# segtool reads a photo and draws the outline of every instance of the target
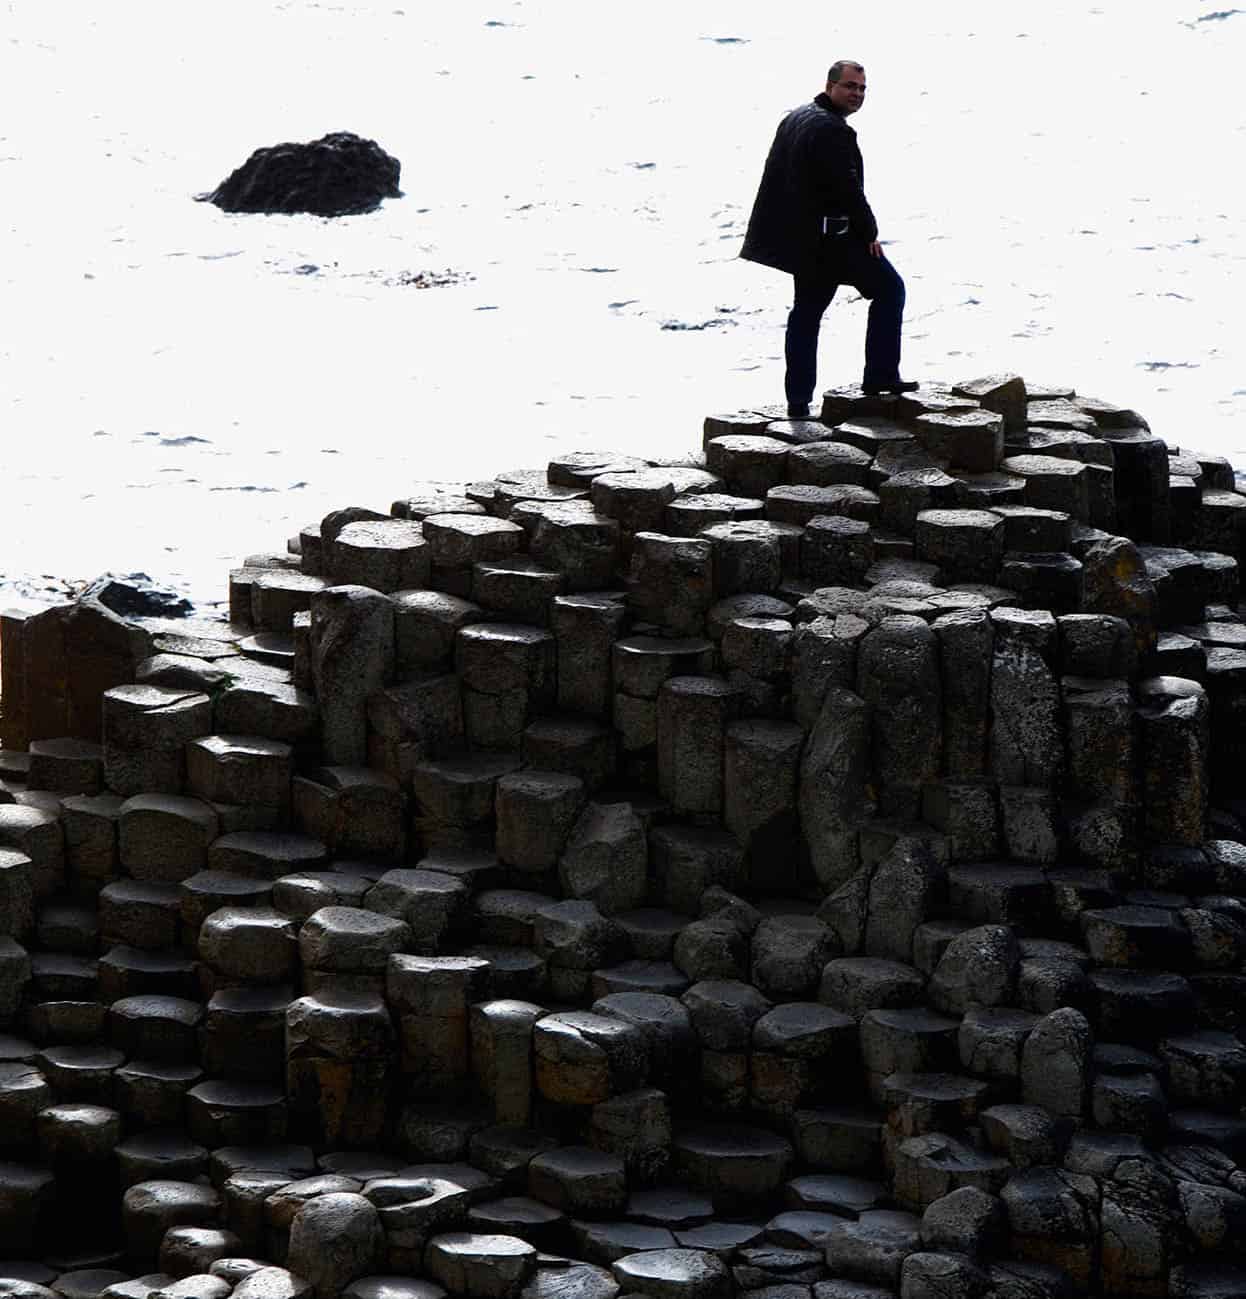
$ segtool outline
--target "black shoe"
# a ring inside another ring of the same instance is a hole
[[[862,384],[862,389],[866,396],[879,396],[885,394],[898,394],[917,390],[920,385],[915,381],[905,381],[898,379],[892,382],[881,384]]]
[[[810,408],[808,404],[794,403],[789,403],[787,407],[787,414],[789,418],[807,418],[810,413]]]

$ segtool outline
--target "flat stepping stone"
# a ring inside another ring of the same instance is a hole
[[[446,1292],[444,1288],[431,1281],[406,1276],[377,1275],[358,1279],[341,1291],[341,1299],[445,1299]]]
[[[101,991],[98,985],[98,964],[95,960],[54,951],[37,952],[31,953],[30,962],[32,979],[29,992],[33,1000],[93,1000]]]
[[[437,1235],[428,1243],[424,1263],[426,1270],[452,1294],[470,1296],[474,1299],[503,1299],[516,1293],[536,1266],[537,1252],[533,1246],[516,1236],[461,1232]]]
[[[617,965],[597,970],[593,974],[593,992],[601,998],[618,993],[645,993],[678,997],[690,986],[690,981],[672,962],[640,959],[626,961]]]
[[[520,1299],[616,1299],[619,1293],[619,1286],[608,1270],[591,1264],[559,1258],[548,1259],[538,1256],[538,1269],[521,1292]]]
[[[669,1227],[673,1229],[688,1228],[705,1222],[713,1216],[713,1205],[707,1196],[681,1187],[658,1187],[633,1192],[629,1195],[626,1212],[628,1218],[644,1223]]]
[[[96,1299],[108,1286],[131,1280],[129,1273],[107,1268],[89,1268],[61,1273],[51,1285],[51,1290],[67,1299]]]
[[[819,1000],[859,1021],[870,1010],[902,1008],[920,1003],[924,995],[925,981],[917,970],[906,964],[873,957],[843,957],[830,960],[823,968],[819,990]]]
[[[281,1086],[220,1080],[208,1080],[187,1091],[187,1124],[191,1137],[211,1149],[252,1141],[278,1141],[285,1136],[287,1117],[285,1093]]]
[[[114,1284],[102,1292],[101,1299],[148,1299],[151,1295],[167,1286],[174,1284],[175,1278],[164,1273],[149,1273],[137,1278]]]
[[[1188,930],[1174,911],[1162,907],[1126,905],[1104,909],[1083,911],[1079,918],[1086,947],[1096,965],[1126,968],[1150,967],[1163,969],[1182,968],[1187,964],[1191,951],[1191,938]]]
[[[675,1167],[688,1182],[711,1197],[717,1210],[725,1211],[763,1199],[775,1193],[783,1182],[793,1158],[793,1148],[787,1140],[763,1129],[734,1124],[691,1124],[677,1130],[671,1147]]]
[[[430,1281],[407,1276],[377,1275],[358,1279],[341,1291],[341,1299],[444,1299],[447,1293],[444,1288]]]
[[[98,962],[99,993],[102,999],[110,1003],[133,996],[160,994],[195,1000],[200,992],[197,965],[193,958],[182,952],[171,950],[146,950],[119,944],[110,948]]]
[[[0,1299],[56,1299],[57,1293],[46,1286],[19,1278],[0,1277]]]
[[[567,1146],[544,1152],[536,1156],[528,1165],[528,1183],[530,1192],[535,1198],[572,1214],[600,1215],[621,1212],[626,1201],[625,1165],[618,1156],[583,1146]]]
[[[712,1221],[675,1232],[680,1248],[707,1250],[726,1260],[738,1251],[760,1243],[765,1239],[765,1228],[760,1224],[744,1222]]]
[[[309,1299],[314,1292],[311,1283],[282,1267],[264,1267],[245,1278],[234,1288],[231,1299]]]
[[[593,479],[603,473],[639,471],[650,468],[647,461],[620,452],[585,450],[562,454],[549,461],[545,472],[550,485],[579,488],[587,488]]]
[[[273,894],[273,884],[269,879],[235,873],[231,870],[214,870],[201,870],[181,883],[182,921],[190,933],[195,933],[207,918],[220,907],[265,907]]]
[[[121,1142],[116,1149],[121,1184],[124,1189],[143,1181],[164,1180],[193,1181],[208,1171],[208,1149],[192,1141],[177,1129],[138,1133]]]
[[[796,1249],[824,1249],[834,1231],[845,1219],[837,1214],[806,1209],[785,1211],[769,1221],[766,1226],[766,1237],[780,1247]]]
[[[198,1002],[182,998],[150,994],[126,998],[113,1003],[109,1011],[109,1032],[113,1044],[132,1058],[178,1063],[194,1060],[197,1049],[197,1028],[203,1017],[203,1006]]]
[[[317,870],[328,866],[327,846],[319,839],[306,835],[274,831],[234,831],[218,837],[209,847],[207,865],[210,870],[265,880],[273,880],[285,875],[307,870]]]
[[[258,736],[226,735],[215,734],[192,741],[186,745],[187,788],[195,796],[216,803],[243,805],[258,804],[273,808],[284,808],[289,802],[293,750],[289,744]]]
[[[356,584],[386,593],[423,587],[429,579],[432,560],[432,552],[420,522],[394,518],[380,520],[361,520],[346,525],[327,548],[325,557],[331,580],[337,585]]]
[[[669,960],[679,933],[687,922],[687,918],[669,910],[657,908],[641,908],[617,914],[613,917],[614,921],[624,933],[631,947],[632,955],[636,960],[663,961]]]
[[[732,1276],[742,1288],[747,1284],[751,1290],[768,1286],[785,1287],[799,1287],[801,1299],[809,1294],[808,1283],[822,1280],[826,1274],[821,1251],[779,1249],[773,1246],[764,1245],[739,1251]]]
[[[204,1072],[197,1063],[173,1064],[154,1061],[129,1061],[116,1071],[114,1076],[115,1100],[130,1125],[157,1130],[181,1126],[184,1118],[184,1097],[187,1090],[203,1079]]]
[[[992,1090],[991,1084],[981,1079],[949,1073],[895,1073],[887,1077],[882,1083],[882,1100],[889,1112],[888,1121],[893,1131],[902,1136],[912,1136],[931,1131],[956,1131],[975,1121]]]
[[[39,1113],[36,1122],[39,1149],[42,1158],[51,1165],[96,1163],[110,1155],[120,1140],[122,1127],[121,1115],[113,1108],[79,1102],[48,1106]]]
[[[695,537],[706,528],[729,522],[761,520],[764,512],[764,501],[759,498],[750,498],[717,493],[705,493],[677,498],[667,505],[663,514],[663,532],[670,536]]]
[[[837,1214],[842,1217],[854,1218],[867,1211],[883,1206],[889,1199],[888,1188],[881,1183],[842,1174],[809,1174],[790,1180],[785,1189],[785,1199],[792,1208],[809,1209]]]
[[[859,519],[871,524],[878,521],[879,496],[868,488],[846,483],[838,483],[825,486],[801,485],[773,487],[765,496],[766,519],[805,527],[813,519],[820,516],[840,516]]]
[[[495,1200],[485,1201],[470,1208],[467,1214],[468,1226],[471,1230],[485,1234],[497,1234],[517,1236],[537,1246],[556,1245],[567,1224],[566,1214],[528,1196],[513,1196]]]
[[[675,1248],[677,1244],[675,1237],[669,1229],[658,1226],[625,1222],[603,1222],[599,1223],[573,1222],[572,1229],[578,1252],[590,1260],[608,1265],[628,1255],[651,1250]]]
[[[1095,1011],[1096,1031],[1104,1040],[1142,1044],[1152,1043],[1163,1037],[1186,1031],[1195,1016],[1195,994],[1189,982],[1179,974],[1169,972],[1103,968],[1095,970],[1089,975]]]
[[[180,928],[180,894],[177,884],[124,878],[106,885],[99,894],[99,927],[103,941],[146,949],[168,949],[177,946]],[[188,877],[196,872],[186,871]]]
[[[898,1290],[902,1265],[908,1254],[921,1249],[919,1217],[902,1211],[869,1210],[854,1221],[845,1221],[835,1229],[826,1246],[826,1264],[834,1276]]]
[[[122,1051],[106,1046],[66,1045],[46,1047],[37,1054],[35,1062],[43,1073],[58,1100],[66,1101],[77,1100],[90,1101],[111,1098],[113,1073],[126,1061]]]
[[[630,1255],[612,1264],[613,1275],[625,1291],[652,1296],[656,1299],[727,1299],[732,1293],[731,1276],[726,1264],[713,1253],[697,1249],[676,1248],[650,1251]]]

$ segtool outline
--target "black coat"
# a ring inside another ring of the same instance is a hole
[[[864,193],[863,162],[854,131],[823,92],[810,103],[792,110],[781,122],[767,158],[741,253],[742,258],[793,273],[834,262],[837,237],[822,234],[823,218],[848,220],[848,233],[838,238],[869,243],[877,239],[878,227]]]

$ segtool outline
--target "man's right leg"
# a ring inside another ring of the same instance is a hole
[[[816,382],[817,347],[821,320],[838,286],[822,272],[794,273],[794,301],[788,317],[785,340],[785,357],[786,361],[785,392],[789,408],[808,407],[812,400]]]

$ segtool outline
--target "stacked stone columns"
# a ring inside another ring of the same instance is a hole
[[[703,453],[669,464],[587,451],[462,487],[411,486],[388,514],[351,505],[304,529],[286,553],[250,556],[230,577],[232,623],[104,627],[96,610],[1,624],[6,748],[0,749],[0,1289],[30,1295],[238,1299],[765,1295],[793,1299],[1147,1295],[1184,1299],[1246,1292],[1238,1245],[1246,1214],[1246,803],[1241,786],[1246,637],[1237,567],[1246,508],[1228,463],[1166,442],[1131,410],[1003,374],[891,398],[833,389],[812,421],[756,409],[707,418]],[[79,654],[87,621],[108,649],[89,685],[41,680],[37,655]],[[94,725],[35,735],[95,693]]]

